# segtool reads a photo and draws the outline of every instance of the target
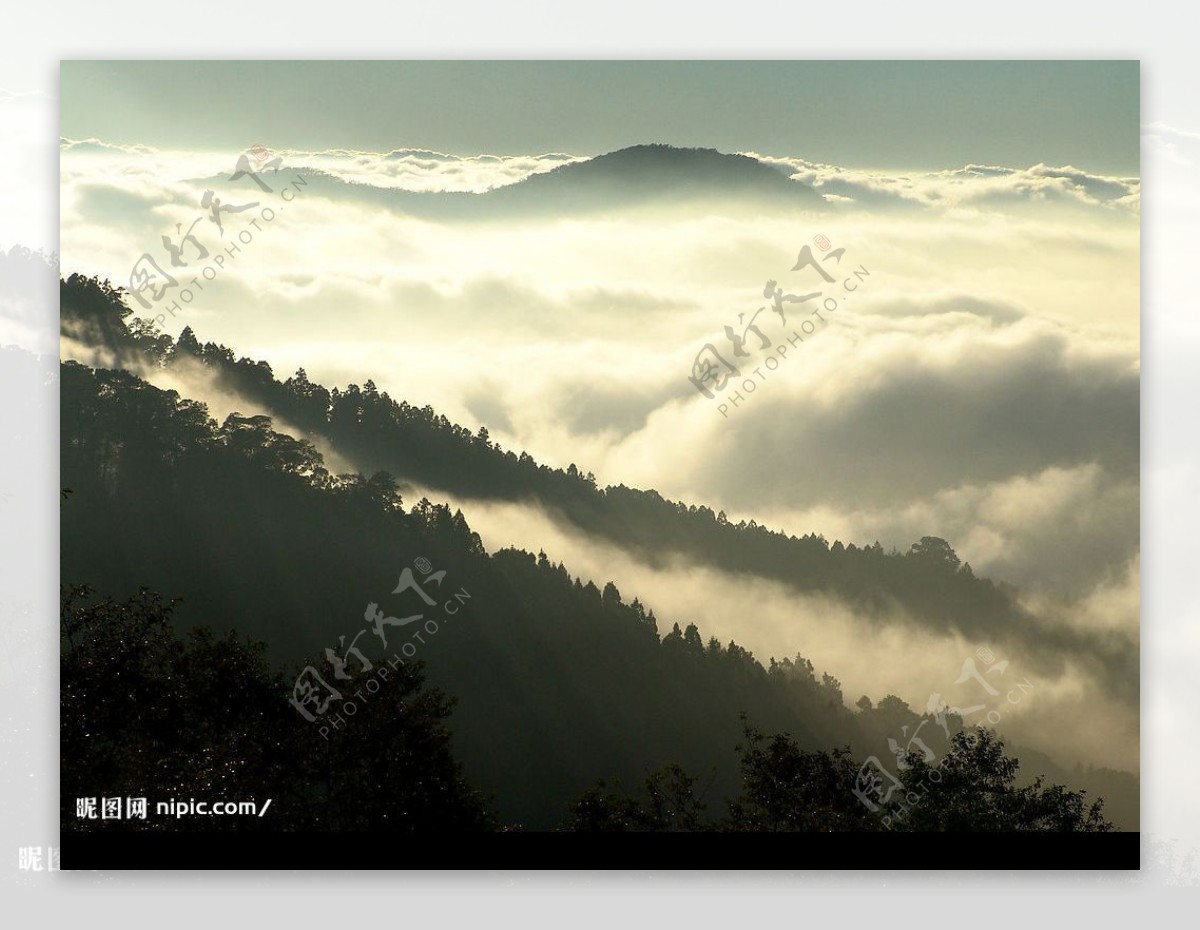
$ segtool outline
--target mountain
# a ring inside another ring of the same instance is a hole
[[[394,475],[485,497],[541,500],[587,531],[661,559],[673,554],[779,578],[801,590],[828,590],[865,612],[894,600],[946,630],[982,617],[998,641],[1010,629],[1028,635],[1036,623],[1003,590],[957,565],[943,541],[925,539],[908,555],[833,545],[813,535],[797,539],[752,525],[731,525],[709,510],[666,501],[652,491],[600,488],[576,470],[550,470],[424,410],[393,401],[371,385],[330,391],[298,375],[280,383],[266,363],[238,360],[224,347],[124,327],[125,308],[120,292],[76,275],[61,284],[63,331],[103,347],[131,368],[199,362],[232,389],[302,428],[326,437],[354,460],[388,461],[393,474],[331,476],[311,443],[274,431],[270,416],[231,416],[218,427],[201,404],[155,388],[127,373],[65,364],[62,371],[62,483],[75,492],[63,512],[63,580],[96,583],[118,598],[147,585],[169,597],[182,596],[180,622],[217,624],[267,641],[275,662],[299,662],[363,628],[365,602],[379,607],[401,569],[425,557],[471,593],[468,623],[451,624],[430,655],[430,680],[460,701],[451,727],[471,781],[495,796],[504,818],[540,828],[554,824],[567,803],[600,775],[633,782],[650,770],[675,761],[694,772],[713,771],[713,797],[728,796],[737,783],[731,747],[739,740],[741,711],[760,727],[790,733],[814,749],[849,744],[859,757],[885,753],[886,739],[920,720],[896,697],[851,712],[836,678],[799,656],[764,665],[740,645],[709,641],[684,617],[662,636],[653,613],[608,585],[585,584],[543,553],[484,552],[462,513],[423,500],[405,513]],[[1120,822],[1136,824],[1136,779],[1117,773],[1070,773],[1076,785],[1101,777]],[[1039,761],[1039,771],[1059,777],[1051,763]]]
[[[387,723],[371,705],[371,681],[388,667],[397,672],[424,664],[429,683],[455,700],[448,727],[467,779],[490,797],[503,823],[551,830],[598,777],[631,786],[648,773],[675,763],[703,778],[709,802],[718,812],[739,788],[735,748],[743,739],[743,717],[768,732],[787,733],[810,751],[848,746],[854,759],[885,756],[886,738],[913,728],[923,720],[895,696],[851,712],[836,677],[818,672],[803,656],[763,664],[741,645],[707,640],[693,623],[660,634],[656,617],[611,584],[584,583],[547,557],[510,549],[488,555],[460,512],[423,500],[407,511],[386,475],[330,477],[312,446],[272,430],[268,418],[231,416],[219,427],[200,405],[127,374],[65,362],[61,369],[62,481],[74,490],[62,513],[62,577],[68,586],[88,582],[102,594],[126,599],[145,587],[174,601],[176,629],[216,628],[198,640],[210,650],[245,636],[265,643],[270,664],[290,670],[288,685],[318,668],[339,691],[338,713],[305,722],[298,713],[275,724],[319,755],[327,746],[320,726],[359,733],[387,733]],[[1110,815],[1120,821],[1136,797],[1136,779],[1116,772],[1067,772],[1019,749],[1025,781],[1039,773],[1077,785],[1104,778]],[[321,653],[345,656],[344,683],[331,673]],[[382,645],[369,617],[388,615]],[[932,726],[924,739],[939,753],[946,748]],[[414,588],[403,581],[415,568],[427,576]],[[240,712],[255,720],[261,708],[249,701]],[[207,682],[208,691],[220,694],[221,680]],[[147,661],[135,648],[128,660]]]
[[[722,571],[779,581],[798,593],[824,595],[846,602],[864,619],[888,623],[900,612],[915,625],[940,635],[953,634],[999,647],[1020,646],[1028,653],[1030,673],[1059,676],[1067,662],[1086,655],[1114,689],[1136,681],[1136,656],[1115,641],[1061,624],[1050,624],[1022,607],[1011,588],[980,576],[960,561],[948,542],[931,536],[914,542],[909,552],[885,552],[878,542],[830,541],[817,534],[791,535],[751,522],[734,523],[705,505],[664,499],[657,491],[619,486],[601,488],[579,468],[555,469],[537,463],[530,455],[500,448],[485,432],[476,434],[428,408],[417,408],[378,391],[372,382],[332,389],[310,382],[303,371],[288,379],[277,378],[266,362],[241,358],[223,346],[200,345],[189,327],[176,343],[165,336],[133,336],[121,322],[122,305],[109,302],[85,281],[73,279],[62,289],[63,327],[86,330],[85,340],[126,358],[132,367],[200,363],[218,378],[218,387],[241,397],[256,410],[299,428],[305,437],[326,443],[365,474],[383,472],[395,479],[458,498],[535,504],[589,537],[615,544],[651,567],[677,560]]]
[[[201,405],[121,372],[64,363],[62,369],[62,483],[74,491],[63,508],[61,572],[65,584],[90,584],[104,595],[127,598],[143,586],[181,600],[174,614],[180,630],[202,625],[264,641],[269,661],[298,675],[307,660],[347,696],[363,689],[367,677],[350,658],[349,685],[335,680],[321,655],[328,648],[343,656],[353,645],[377,668],[425,660],[430,682],[457,700],[451,724],[458,753],[473,784],[494,797],[505,822],[552,829],[572,801],[602,776],[634,784],[648,772],[674,762],[712,777],[714,798],[735,791],[737,774],[732,750],[741,735],[740,712],[771,731],[788,731],[812,749],[862,740],[836,683],[799,658],[765,668],[743,647],[703,641],[695,625],[677,624],[660,636],[655,615],[610,585],[586,584],[546,557],[509,549],[488,555],[461,513],[423,500],[407,509],[387,476],[333,478],[310,445],[273,431],[267,418],[231,416],[219,427]],[[421,569],[446,575],[423,583],[425,595],[393,591],[403,573]],[[315,753],[326,745],[318,727],[295,715]],[[380,609],[396,622],[374,633],[369,615]],[[364,691],[359,716],[369,713],[370,691]],[[421,606],[426,594],[437,594],[434,606]]]
[[[782,171],[747,155],[721,153],[713,149],[681,148],[659,144],[649,144],[630,147],[533,175],[515,183],[479,193],[457,192],[416,192],[343,181],[323,171],[300,167],[289,172],[304,179],[304,194],[314,193],[334,199],[367,203],[419,217],[440,220],[483,220],[550,216],[637,209],[678,211],[699,210],[727,212],[755,210],[815,212],[830,209],[823,197],[807,185],[789,179]],[[194,182],[210,187],[228,179],[217,175]],[[263,175],[267,182],[288,177],[289,168],[280,173]]]
[[[781,208],[821,208],[826,201],[809,186],[789,179],[779,170],[747,155],[721,153],[713,149],[679,148],[658,144],[632,146],[585,161],[560,166],[546,173],[532,175],[518,183],[495,189],[482,196],[497,204],[567,203],[573,208],[679,204],[696,201],[723,200],[760,205],[773,204]]]

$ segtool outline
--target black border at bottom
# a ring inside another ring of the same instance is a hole
[[[392,833],[153,832],[63,833],[61,840],[62,870],[237,870],[312,869],[361,870],[412,869],[415,862],[429,868],[429,854],[449,843],[457,846],[454,868],[539,868],[550,857],[557,866],[569,866],[571,852],[581,852],[580,868],[598,862],[597,854],[613,853],[610,865],[622,868],[722,868],[722,863],[751,861],[764,868],[871,871],[876,870],[1136,870],[1140,868],[1140,833],[838,833],[828,834],[764,833],[558,834],[552,833],[436,834],[436,847],[422,847],[429,835]]]

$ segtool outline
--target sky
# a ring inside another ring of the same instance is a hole
[[[166,324],[270,363],[281,379],[301,367],[326,386],[373,381],[382,389],[556,467],[574,463],[604,484],[626,483],[786,531],[902,550],[925,534],[946,538],[977,573],[1012,584],[1046,623],[1137,649],[1139,622],[1140,183],[1136,64],[636,65],[172,65],[64,65],[60,192],[62,267],[127,283],[135,260],[191,228],[212,255],[250,237]],[[898,615],[882,635],[841,610],[758,581],[682,564],[652,570],[555,525],[553,515],[459,502],[488,547],[554,545],[571,570],[648,602],[666,622],[696,620],[704,634],[742,642],[763,659],[801,652],[842,679],[847,695],[897,693],[917,707],[974,646]],[[466,222],[411,215],[396,196],[405,191],[485,191],[630,142],[693,144],[755,155],[825,199],[819,213],[712,204],[691,211],[615,210],[580,215],[566,198],[547,215]],[[1137,768],[1137,680],[1082,655],[1041,690],[1024,735],[1041,749],[1067,748],[1085,761]],[[765,373],[735,406],[731,390],[708,399],[687,380],[706,344],[731,354],[725,326],[748,333],[746,366]],[[796,296],[824,284],[796,261],[802,247],[827,255],[840,305],[821,319],[794,305],[787,324],[763,296],[767,281]],[[257,142],[284,160],[268,191],[230,177],[238,155]],[[215,415],[258,412],[204,383],[160,383],[209,402]],[[1016,668],[1044,675],[1047,660],[1035,642],[1004,643]],[[229,205],[258,204],[217,229],[200,205],[211,188]],[[853,294],[844,285],[855,268],[868,272]],[[297,182],[306,167],[334,179]],[[769,349],[743,327],[756,319]],[[63,353],[88,360],[68,339]]]
[[[542,154],[552,152],[591,155],[648,142],[787,155],[861,168],[934,169],[974,164],[1030,165],[1042,162],[1116,175],[1137,175],[1140,145],[1136,132],[1113,132],[1114,127],[1138,125],[1140,68],[1137,61],[849,62],[515,62],[243,62],[67,62],[61,72],[61,131],[66,137],[191,150],[243,149],[257,142],[272,149],[315,150],[336,147],[378,152],[417,147],[452,154]]]

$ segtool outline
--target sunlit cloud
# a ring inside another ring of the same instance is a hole
[[[198,205],[206,187],[232,175],[237,158],[64,140],[62,154],[63,268],[127,283],[135,261],[191,225],[212,255],[230,250],[239,229],[254,234],[162,324],[172,336],[190,324],[200,338],[269,362],[280,379],[300,368],[329,387],[370,380],[393,396],[421,405],[554,467],[576,464],[603,484],[639,486],[791,533],[903,549],[923,535],[943,536],[978,573],[1016,586],[1025,604],[1058,632],[1136,647],[1139,561],[1139,179],[1098,176],[1066,166],[968,166],[927,173],[872,171],[762,157],[823,195],[832,212],[809,216],[705,210],[690,214],[639,212],[488,222],[437,222],[405,212],[395,192],[483,192],[572,162],[576,155],[455,156],[421,150],[286,152],[275,188],[302,168],[323,172],[285,204],[247,182],[220,184],[223,198],[277,209],[253,229],[235,215],[223,237]],[[541,548],[599,584],[611,579],[667,616],[748,646],[761,658],[802,653],[840,676],[849,694],[895,692],[918,703],[974,645],[901,618],[869,626],[844,605],[800,596],[764,579],[730,579],[713,566],[646,567],[617,547],[578,537],[545,513],[464,500],[468,519],[489,545]],[[728,391],[710,401],[687,380],[698,352],[709,342],[732,355],[724,330],[757,317],[772,349],[748,342],[744,378],[810,317],[797,305],[786,327],[762,295],[768,279],[795,293],[813,282],[792,271],[798,250],[819,233],[846,250],[837,270],[869,269],[863,288],[822,321],[735,407]],[[1061,665],[1040,693],[1039,716],[1023,723],[1031,742],[1053,744],[1053,721],[1080,721],[1072,749],[1094,761],[1135,765],[1137,738],[1111,740],[1084,722],[1089,705],[1125,734],[1136,733],[1136,703],[1084,657]],[[176,372],[155,382],[206,400],[216,415],[259,413],[196,372]],[[1031,669],[1044,670],[1033,640],[1006,644]],[[1185,155],[1194,139],[1153,126],[1148,132]],[[325,446],[336,471],[355,467]],[[85,356],[88,347],[67,342],[63,354]]]

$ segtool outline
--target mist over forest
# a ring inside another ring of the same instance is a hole
[[[0,255],[7,276],[59,287],[62,363],[42,402],[61,411],[62,822],[79,831],[140,827],[77,821],[70,799],[100,793],[273,797],[272,820],[171,824],[170,829],[328,831],[1136,831],[1139,827],[1139,178],[1062,164],[948,164],[924,171],[853,167],[787,153],[648,143],[591,152],[464,154],[424,148],[252,148],[230,157],[176,145],[65,136],[62,140],[62,262],[16,248]],[[13,371],[38,361],[13,347],[1,350]]]

